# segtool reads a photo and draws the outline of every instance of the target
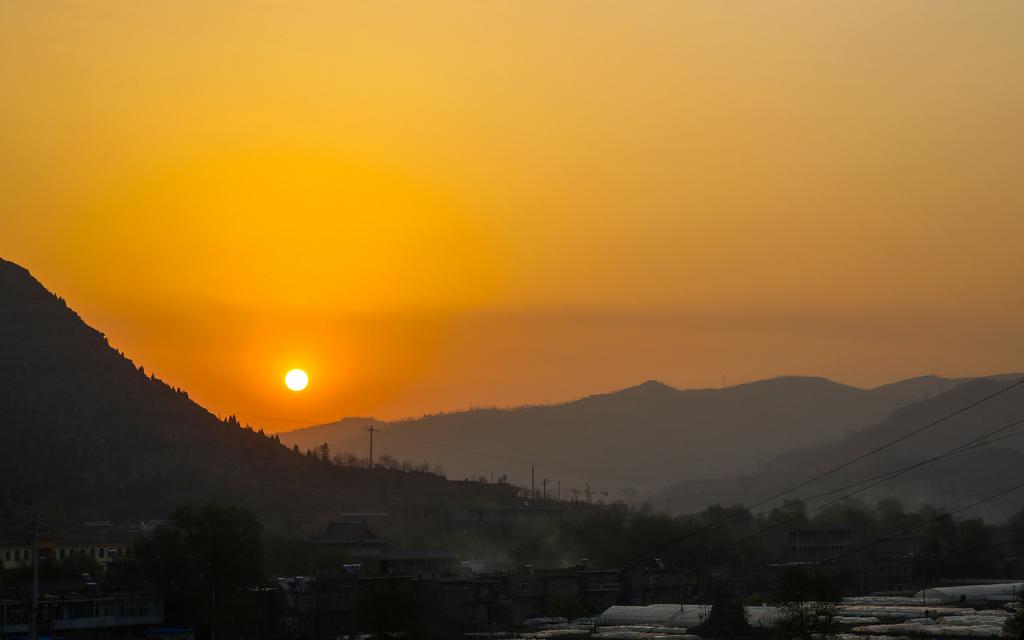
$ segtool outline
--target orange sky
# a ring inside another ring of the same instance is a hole
[[[0,255],[25,265],[131,357],[209,407],[276,430],[296,424],[257,416],[315,422],[350,415],[401,416],[481,405],[554,401],[658,378],[679,386],[712,386],[781,374],[813,374],[867,386],[922,373],[962,375],[1024,369],[1024,243],[1024,2],[438,2],[167,2],[25,2],[0,4]],[[298,395],[284,389],[283,374],[293,366],[309,370],[311,387]]]

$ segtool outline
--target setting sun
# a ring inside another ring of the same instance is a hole
[[[308,386],[308,376],[306,372],[300,369],[293,369],[286,374],[285,379],[285,383],[288,388],[293,391],[302,391]]]

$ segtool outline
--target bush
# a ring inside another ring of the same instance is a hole
[[[791,636],[805,640],[828,636],[832,630],[837,608],[836,604],[842,595],[838,578],[823,572],[810,573],[802,569],[790,569],[781,576],[779,597],[781,601],[779,627]]]
[[[737,638],[747,636],[750,632],[750,627],[746,617],[746,611],[740,598],[726,588],[717,587],[713,593],[711,610],[707,620],[692,631],[702,637],[727,638]]]

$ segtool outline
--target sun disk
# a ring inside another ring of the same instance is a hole
[[[302,369],[293,369],[288,372],[285,377],[285,383],[288,388],[293,391],[300,391],[306,388],[308,384],[308,375]]]

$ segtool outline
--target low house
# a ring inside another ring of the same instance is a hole
[[[863,530],[850,526],[822,527],[802,526],[804,527],[780,527],[767,530],[760,535],[762,549],[767,559],[772,562],[793,562],[826,561],[852,553],[864,544],[866,540]]]
[[[42,560],[61,562],[77,557],[93,558],[102,568],[116,560],[134,557],[135,546],[143,536],[143,528],[135,526],[120,526],[104,522],[40,531],[38,543],[39,555]],[[0,568],[9,569],[31,566],[32,543],[27,534],[15,535],[8,534],[0,538]]]
[[[522,506],[520,507],[491,507],[471,508],[467,510],[466,514],[470,520],[488,523],[530,524],[535,523],[551,523],[563,520],[565,516],[565,509],[558,507],[534,506]]]
[[[380,556],[388,545],[388,541],[376,535],[370,528],[368,523],[369,517],[348,516],[335,521],[331,521],[320,535],[310,540],[310,544],[323,549],[340,552],[354,559],[368,558],[376,558]]]
[[[644,605],[668,602],[677,602],[682,601],[685,595],[692,595],[689,588],[692,584],[692,591],[696,593],[696,575],[689,575],[683,570],[661,564],[655,567],[631,567],[624,570],[622,578],[624,592],[622,601],[631,605]]]
[[[619,602],[622,591],[621,577],[622,573],[619,569],[604,570],[600,569],[582,569],[575,572],[578,583],[579,595],[587,611],[600,611]]]
[[[461,558],[455,553],[449,550],[441,549],[396,549],[386,551],[381,554],[379,561],[380,573],[386,575],[401,575],[415,577],[436,577],[453,575],[461,569]]]

